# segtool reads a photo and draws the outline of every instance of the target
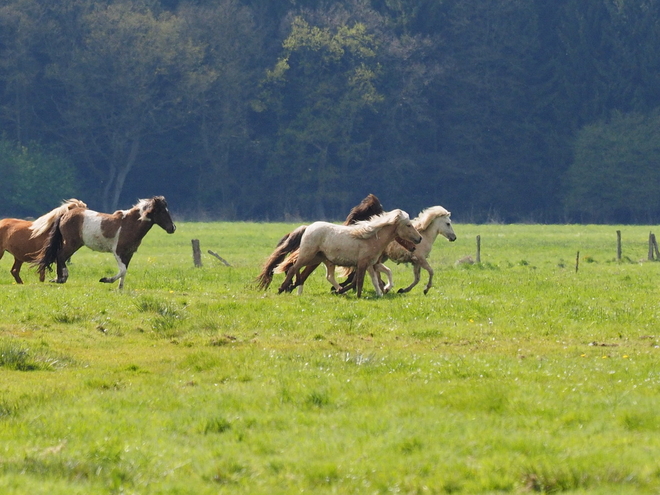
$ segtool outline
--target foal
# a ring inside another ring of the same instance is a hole
[[[6,251],[14,256],[14,263],[10,271],[17,284],[24,284],[20,276],[20,272],[23,262],[31,263],[35,261],[38,253],[43,247],[48,237],[48,232],[55,221],[64,213],[74,208],[86,209],[86,204],[76,199],[70,199],[48,213],[40,217],[33,222],[25,220],[10,218],[0,220],[0,260]],[[43,282],[45,278],[45,273],[41,268],[38,272],[40,281]]]
[[[57,283],[66,283],[68,276],[68,270],[65,261],[83,245],[100,252],[113,252],[120,271],[115,276],[102,278],[99,282],[112,283],[119,279],[119,289],[123,288],[124,280],[129,263],[144,237],[154,225],[158,225],[171,235],[176,229],[163,196],[157,196],[149,199],[142,199],[129,210],[119,210],[112,214],[101,213],[90,210],[72,210],[63,215],[52,227],[47,243],[39,254],[36,264],[43,270],[50,269],[53,263],[57,262]]]

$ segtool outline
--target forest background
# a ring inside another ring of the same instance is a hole
[[[441,204],[462,222],[571,222],[658,223],[660,211],[660,0],[345,0],[328,2],[309,0],[4,0],[0,1],[0,216],[39,216],[73,195],[101,212],[128,207],[142,197],[164,193],[177,216],[197,220],[254,220],[341,219],[366,193],[377,193],[386,208],[402,207],[414,215],[424,207]]]

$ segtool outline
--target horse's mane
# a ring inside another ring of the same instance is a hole
[[[74,198],[62,202],[60,206],[43,215],[35,220],[30,227],[32,231],[31,238],[37,237],[50,229],[56,219],[58,218],[67,211],[74,208],[79,208],[86,209],[87,205],[83,202]]]
[[[414,227],[419,231],[423,231],[427,229],[436,217],[446,216],[449,217],[451,213],[441,206],[434,206],[425,209],[414,219],[412,221]]]
[[[399,209],[396,209],[389,212],[386,212],[371,218],[370,220],[356,222],[351,228],[351,234],[353,237],[366,239],[374,236],[384,227],[398,222],[409,217],[407,213]]]
[[[343,225],[350,225],[363,220],[368,220],[374,216],[382,214],[384,210],[378,198],[374,194],[370,194],[362,200],[359,204],[352,208]]]
[[[153,211],[157,203],[161,201],[164,202],[165,200],[163,196],[156,196],[146,199],[139,199],[137,203],[131,209],[137,209],[140,215],[139,218],[140,221],[147,221],[148,219],[147,215]]]

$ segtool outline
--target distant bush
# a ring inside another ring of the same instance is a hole
[[[73,166],[70,162],[53,151],[36,143],[32,143],[20,147],[5,139],[0,139],[0,174],[2,186],[0,190],[0,217],[15,216],[29,216],[38,217],[57,206],[64,200],[75,196],[75,171]]]

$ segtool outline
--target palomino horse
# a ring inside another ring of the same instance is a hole
[[[113,277],[103,277],[99,282],[112,283],[119,279],[119,289],[123,288],[124,280],[129,263],[144,237],[154,225],[158,225],[171,235],[176,229],[163,196],[157,196],[149,199],[142,199],[129,210],[119,210],[112,214],[101,213],[90,210],[72,210],[64,214],[52,227],[47,243],[41,251],[36,263],[41,270],[50,269],[53,263],[57,262],[57,283],[65,283],[68,277],[68,271],[65,261],[83,245],[100,252],[113,252],[120,271]]]
[[[424,291],[426,295],[432,286],[433,270],[426,259],[429,255],[436,239],[439,234],[452,242],[457,238],[453,230],[450,217],[451,213],[441,206],[433,206],[422,211],[412,222],[414,226],[422,236],[422,240],[413,253],[403,249],[397,243],[390,243],[386,248],[381,259],[381,263],[389,259],[397,263],[409,263],[413,264],[414,279],[410,286],[398,290],[399,293],[404,293],[409,291],[418,284],[422,267],[429,273],[429,279]]]
[[[413,226],[407,213],[398,209],[377,216],[368,221],[362,221],[350,226],[338,225],[325,222],[315,222],[304,229],[297,252],[291,255],[296,259],[279,289],[280,293],[289,289],[294,275],[301,267],[321,264],[326,264],[326,278],[338,292],[345,292],[348,288],[342,289],[334,278],[335,266],[356,266],[355,286],[357,291],[357,297],[361,297],[365,273],[369,273],[375,288],[377,296],[381,296],[382,292],[375,273],[373,265],[377,263],[386,246],[398,236],[417,245],[423,239]]]
[[[275,250],[267,259],[260,274],[255,280],[257,288],[265,290],[269,287],[276,269],[280,272],[287,272],[292,267],[295,256],[290,256],[299,248],[301,238],[307,226],[303,225],[290,233],[286,234],[278,243]],[[351,225],[359,221],[368,220],[374,216],[382,214],[384,210],[378,198],[374,194],[370,194],[352,209],[342,225]],[[302,274],[296,272],[296,282],[290,286],[289,290],[302,285],[307,278],[319,265],[308,265]],[[415,244],[396,237],[397,242],[410,251],[414,251]],[[288,258],[288,263],[282,263]]]
[[[0,220],[0,259],[6,251],[14,256],[14,263],[10,271],[17,284],[23,284],[20,274],[21,265],[26,262],[31,263],[35,261],[38,253],[43,247],[48,237],[48,232],[55,221],[63,214],[73,208],[86,208],[86,204],[76,199],[70,199],[48,213],[40,217],[33,222],[25,220],[10,218]],[[45,278],[44,270],[38,270],[41,283]]]

